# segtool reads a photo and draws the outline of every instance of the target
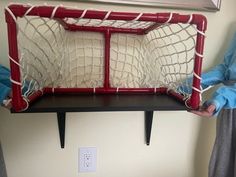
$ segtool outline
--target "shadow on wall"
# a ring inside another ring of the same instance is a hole
[[[210,157],[213,144],[214,143],[215,129],[216,123],[215,125],[215,120],[210,120],[206,118],[201,118],[204,120],[201,120],[200,125],[199,132],[196,143],[194,152],[194,156],[193,169],[194,177],[206,177],[207,175],[208,169],[208,165]]]
[[[0,141],[0,177],[7,177],[5,163],[3,154],[2,150],[1,143]]]
[[[208,165],[211,153],[214,143],[216,128],[216,120],[215,118],[211,119],[206,118],[202,118],[201,123],[200,121],[199,131],[195,147],[194,158],[193,166],[194,172],[194,177],[207,176],[208,169]],[[227,34],[228,34],[222,43],[222,47],[226,48],[228,48],[224,46],[229,46],[230,43],[234,34],[235,32],[236,34],[236,22],[233,22],[233,23],[229,25],[229,29]],[[210,98],[210,96],[215,89],[215,88],[209,92],[212,92],[207,94],[203,95],[204,96],[206,100]],[[218,53],[217,56],[222,56],[222,53]],[[219,51],[217,52],[223,52],[221,51],[223,50]],[[219,61],[218,58],[217,61]]]

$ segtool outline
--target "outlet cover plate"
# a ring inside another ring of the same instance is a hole
[[[97,148],[95,147],[82,147],[80,148],[79,149],[79,172],[96,172],[97,153]]]

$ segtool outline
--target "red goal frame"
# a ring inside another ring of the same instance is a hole
[[[12,92],[13,94],[12,103],[14,111],[21,111],[27,108],[29,104],[44,94],[51,93],[49,94],[58,93],[88,93],[113,94],[117,93],[117,88],[110,87],[109,79],[110,45],[110,38],[112,33],[127,33],[141,35],[145,34],[154,29],[161,23],[184,23],[194,24],[199,32],[197,34],[195,50],[196,52],[194,60],[194,73],[197,74],[193,76],[193,87],[191,96],[189,100],[187,100],[187,106],[193,109],[198,109],[200,102],[200,93],[196,90],[201,90],[200,85],[201,79],[199,78],[201,75],[204,45],[205,33],[207,26],[207,21],[205,16],[199,14],[185,15],[174,13],[144,13],[137,19],[140,21],[154,22],[156,23],[145,29],[117,28],[111,27],[78,26],[66,23],[63,19],[67,17],[76,18],[83,16],[83,18],[92,19],[98,19],[102,20],[106,18],[106,20],[121,20],[130,21],[136,19],[139,15],[139,13],[122,12],[110,12],[108,17],[106,17],[107,11],[87,10],[85,14],[83,14],[84,10],[66,8],[58,5],[55,12],[55,6],[34,6],[34,7],[27,5],[13,4],[8,6],[11,12],[9,10],[5,10],[5,15],[7,24],[8,32],[9,53],[11,74],[11,78],[14,82],[12,84]],[[41,91],[38,91],[31,95],[26,99],[22,97],[22,93],[21,86],[16,83],[21,83],[20,68],[18,64],[19,58],[17,40],[17,28],[16,19],[25,15],[26,13],[30,16],[37,16],[51,18],[52,14],[54,19],[55,19],[67,30],[90,31],[104,33],[105,45],[104,58],[105,64],[104,71],[105,71],[103,87],[94,89],[95,88],[45,88]],[[148,94],[151,93],[168,94],[176,98],[181,101],[186,102],[185,98],[180,94],[165,88],[119,88],[119,93],[144,93]],[[170,20],[170,14],[172,15]]]

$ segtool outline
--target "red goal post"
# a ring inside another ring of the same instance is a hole
[[[102,94],[132,93],[153,94],[168,94],[186,103],[188,107],[195,109],[199,107],[201,94],[201,89],[200,85],[205,34],[207,24],[205,16],[199,14],[183,15],[176,13],[143,13],[123,12],[92,10],[82,10],[72,7],[41,5],[36,6],[19,4],[12,4],[5,8],[5,13],[8,30],[9,56],[10,61],[12,88],[13,94],[12,103],[14,111],[21,111],[27,109],[30,103],[45,94],[81,93]],[[191,88],[190,93],[183,93],[177,89],[186,79],[192,77],[192,81],[189,86],[187,82],[183,84]]]

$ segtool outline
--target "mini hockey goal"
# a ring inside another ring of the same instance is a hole
[[[14,111],[21,111],[27,109],[29,104],[44,94],[84,93],[99,94],[141,93],[146,94],[168,94],[182,100],[188,106],[195,109],[199,106],[201,90],[200,85],[204,42],[206,26],[206,20],[204,16],[198,14],[188,15],[182,15],[175,13],[137,13],[91,10],[80,10],[74,7],[54,6],[42,5],[44,6],[36,6],[17,4],[11,4],[5,9],[6,21],[8,26],[9,54],[13,95],[12,102]],[[180,87],[189,88],[189,91],[182,93]],[[188,78],[193,78],[190,83]]]

